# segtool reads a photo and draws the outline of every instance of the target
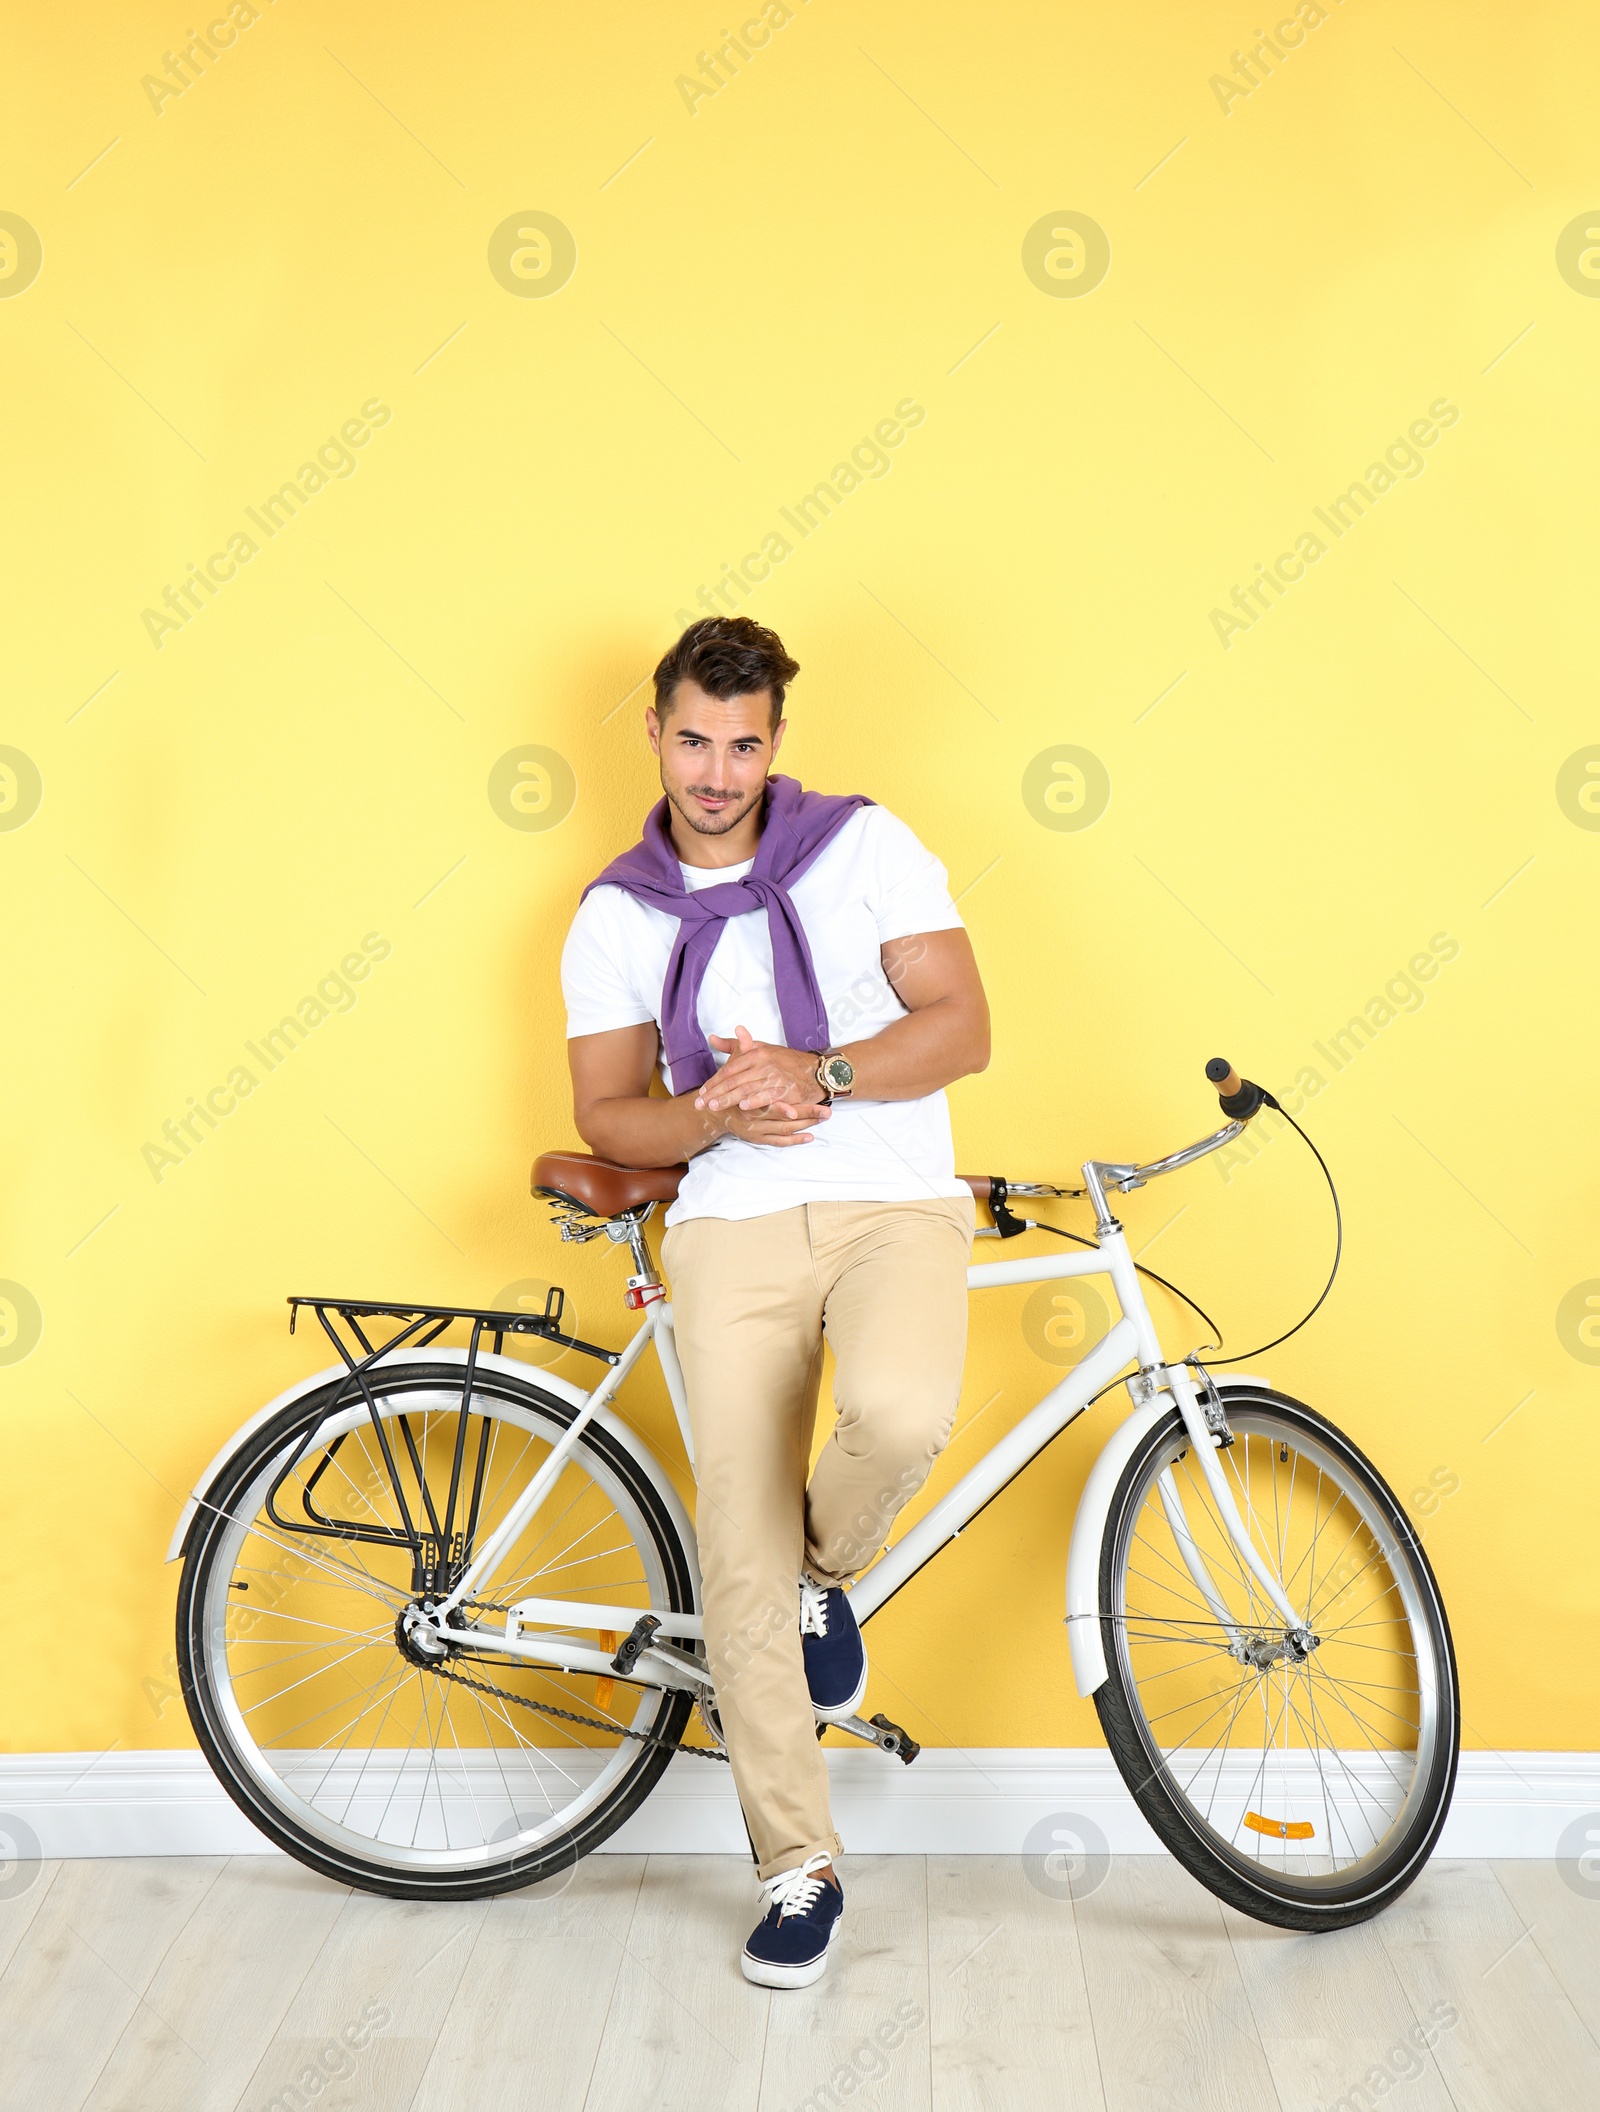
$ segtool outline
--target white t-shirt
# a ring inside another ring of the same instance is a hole
[[[809,1143],[796,1146],[755,1145],[728,1135],[693,1157],[666,1223],[701,1217],[745,1219],[819,1200],[901,1201],[970,1195],[955,1175],[948,1107],[942,1091],[910,1101],[838,1100]],[[883,972],[879,950],[885,942],[914,934],[964,928],[949,894],[945,870],[903,823],[881,806],[868,806],[851,815],[790,891],[809,944],[833,1047],[870,1038],[907,1013]],[[662,986],[679,921],[612,885],[592,890],[580,905],[562,952],[561,973],[570,1039],[660,1020]],[[726,921],[701,985],[697,1014],[703,1031],[731,1038],[740,1023],[759,1041],[784,1044],[766,912],[758,909]],[[754,860],[725,868],[680,867],[689,890],[744,878]]]

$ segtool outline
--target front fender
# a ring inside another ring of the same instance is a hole
[[[178,1519],[165,1560],[169,1563],[181,1558],[198,1508],[220,1472],[241,1448],[265,1423],[295,1402],[348,1375],[344,1365],[329,1367],[292,1385],[251,1416],[222,1446],[196,1483]],[[680,1535],[693,1571],[693,1605],[701,1605],[696,1536],[690,1516],[668,1474],[634,1429],[609,1407],[600,1407],[593,1419],[639,1460],[655,1486]],[[589,1396],[573,1383],[516,1359],[479,1350],[477,1370],[501,1373],[534,1385],[578,1409]],[[444,1370],[460,1371],[469,1353],[463,1348],[436,1348],[417,1352],[400,1352],[400,1359],[408,1366],[433,1364]]]
[[[1136,1409],[1113,1434],[1092,1468],[1077,1507],[1069,1549],[1066,1578],[1066,1618],[1075,1681],[1080,1697],[1089,1698],[1108,1677],[1101,1624],[1100,1565],[1102,1547],[1111,1502],[1131,1455],[1154,1424],[1173,1411],[1177,1404],[1168,1390]],[[1214,1380],[1225,1401],[1229,1387],[1262,1388],[1267,1381],[1243,1373]]]
[[[1131,1455],[1150,1430],[1176,1406],[1171,1395],[1165,1392],[1135,1410],[1112,1435],[1093,1465],[1079,1500],[1070,1541],[1066,1574],[1066,1620],[1075,1682],[1080,1696],[1088,1698],[1105,1682],[1108,1672],[1102,1641],[1100,1591],[1100,1556],[1111,1502]]]

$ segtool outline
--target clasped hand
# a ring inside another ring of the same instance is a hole
[[[693,1103],[698,1110],[725,1114],[725,1129],[745,1141],[778,1145],[797,1144],[813,1140],[814,1125],[831,1117],[816,1075],[817,1055],[757,1041],[742,1024],[732,1038],[708,1035],[710,1047],[728,1054],[728,1062],[700,1088]]]

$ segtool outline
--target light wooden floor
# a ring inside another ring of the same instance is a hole
[[[796,2112],[856,2106],[950,2112],[1079,2108],[1299,2112],[1345,2105],[1400,2112],[1576,2112],[1600,2102],[1600,1907],[1569,1892],[1552,1863],[1436,1864],[1382,1920],[1339,1935],[1289,1937],[1225,1911],[1164,1858],[1124,1858],[1077,1904],[1042,1896],[1014,1858],[847,1857],[847,1922],[817,1989],[772,1995],[744,1983],[735,1956],[754,1918],[754,1876],[747,1859],[599,1855],[578,1866],[564,1894],[422,1908],[350,1894],[279,1858],[81,1861],[20,1867],[0,1902],[0,2105],[8,2112],[277,2112],[277,2106],[477,2112],[536,2106],[597,2112]],[[1420,2054],[1406,2035],[1429,2021],[1438,2041]],[[347,2027],[360,2050],[329,2053]],[[304,2074],[325,2060],[315,2094]]]

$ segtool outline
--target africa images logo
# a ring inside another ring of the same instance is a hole
[[[1429,417],[1417,419],[1385,449],[1382,461],[1373,460],[1362,475],[1324,506],[1310,508],[1328,534],[1329,542],[1310,527],[1300,534],[1293,551],[1284,550],[1270,567],[1257,562],[1255,578],[1244,586],[1234,585],[1231,598],[1232,610],[1215,606],[1208,615],[1223,651],[1231,648],[1234,633],[1244,634],[1272,610],[1288,588],[1297,583],[1374,507],[1378,499],[1404,479],[1412,482],[1425,473],[1427,462],[1422,450],[1432,447],[1461,417],[1460,409],[1449,398],[1439,397],[1429,405]]]
[[[359,950],[349,953],[276,1026],[243,1044],[251,1062],[235,1062],[224,1079],[199,1097],[189,1094],[184,1111],[162,1124],[159,1141],[141,1147],[143,1162],[158,1186],[168,1171],[182,1165],[277,1069],[334,1013],[352,1011],[359,1000],[357,988],[393,950],[390,940],[375,930],[364,937]]]
[[[295,475],[255,506],[243,507],[261,541],[242,528],[200,567],[190,562],[186,577],[176,586],[166,585],[160,608],[147,607],[141,612],[146,631],[157,651],[163,648],[167,633],[184,629],[265,545],[293,522],[309,501],[336,480],[349,480],[360,466],[355,450],[368,446],[375,432],[388,425],[394,413],[376,396],[361,404],[361,416],[347,420],[316,450],[315,459],[303,463]]]

